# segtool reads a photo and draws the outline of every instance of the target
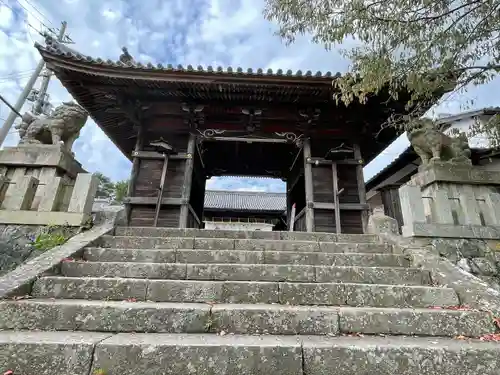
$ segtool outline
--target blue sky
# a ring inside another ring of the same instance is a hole
[[[350,64],[336,51],[325,51],[321,46],[312,44],[307,37],[299,38],[294,45],[287,47],[273,33],[277,27],[264,20],[261,13],[263,8],[263,0],[37,0],[0,0],[0,91],[11,103],[15,101],[40,57],[33,46],[34,41],[42,41],[36,30],[42,30],[46,27],[59,27],[61,20],[68,21],[68,32],[75,44],[71,47],[85,54],[106,59],[117,59],[122,46],[127,46],[134,57],[141,62],[204,65],[240,66],[246,68],[296,69],[346,72]],[[93,121],[89,120],[74,148],[77,158],[89,172],[100,171],[116,180],[129,178],[130,163],[106,137]],[[472,100],[474,108],[500,105],[498,95],[500,84],[498,79],[489,84],[447,97],[435,111],[439,113],[459,113]],[[280,180],[255,179],[213,178],[208,183],[208,187],[216,189],[283,191],[284,187]],[[408,144],[404,135],[364,169],[367,179],[397,156]],[[53,79],[49,87],[52,103],[56,105],[71,98],[57,80]],[[4,146],[17,145],[18,135],[12,130]],[[0,122],[8,116],[8,109],[2,104],[0,108]]]

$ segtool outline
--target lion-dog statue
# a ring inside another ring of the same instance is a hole
[[[56,145],[62,142],[65,150],[72,154],[72,148],[88,118],[88,113],[80,106],[73,102],[65,102],[55,108],[52,114],[46,117],[42,116],[36,116],[27,111],[22,117],[21,123],[16,126],[21,137],[20,144],[51,144]]]
[[[422,166],[438,161],[464,164],[471,165],[470,157],[471,153],[468,142],[467,136],[463,133],[461,133],[455,137],[451,137],[440,131],[434,121],[429,119],[419,119],[408,122],[405,127],[407,132],[407,136],[413,148],[422,161]]]

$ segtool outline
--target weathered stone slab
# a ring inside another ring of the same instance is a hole
[[[437,306],[441,307],[450,306],[455,306],[459,304],[458,298],[454,290],[450,288],[442,288],[422,286],[376,285],[378,284],[344,284],[346,299],[346,304],[350,306],[394,307],[426,307]]]
[[[345,243],[323,242],[319,242],[319,251],[323,252],[332,253],[385,253],[389,254],[392,253],[392,245],[388,244],[368,243]]]
[[[257,250],[264,251],[268,250],[281,251],[298,251],[303,252],[318,251],[319,247],[318,242],[306,241],[285,241],[263,240],[235,240],[234,249],[239,250]]]
[[[330,282],[359,283],[371,284],[410,285],[430,285],[431,280],[429,271],[413,268],[383,267],[337,267],[333,266],[329,267],[324,267],[316,267],[316,281],[320,283]]]
[[[342,233],[337,235],[337,242],[342,243],[380,243],[381,241],[379,236],[378,235],[370,234],[346,234]]]
[[[224,238],[194,238],[194,249],[217,250],[230,250],[234,249],[234,241],[236,240]]]
[[[95,244],[101,247],[114,248],[143,249],[153,249],[157,248],[164,249],[192,249],[194,245],[194,238],[162,237],[138,237],[116,236],[104,236]]]
[[[436,237],[451,238],[490,239],[500,239],[500,226],[495,226],[487,225],[483,226],[479,225],[458,225],[438,224],[416,223],[411,223],[402,227],[403,236],[408,237]]]
[[[99,300],[122,300],[132,298],[139,300],[145,299],[148,282],[147,280],[133,279],[105,278],[75,278],[50,276],[41,278],[35,282],[32,293],[35,297],[48,298],[90,299]]]
[[[128,263],[120,262],[89,262],[73,261],[71,262],[63,262],[61,268],[61,272],[63,276],[74,277],[104,277],[135,278],[158,279],[186,279],[186,264],[177,263],[142,263],[132,262]]]
[[[279,302],[283,304],[300,305],[346,305],[346,298],[344,286],[342,284],[328,283],[320,283],[316,284],[306,283],[280,283],[279,288]]]
[[[250,282],[242,281],[227,281],[223,283],[223,298],[222,302],[231,303],[266,303],[270,304],[279,302],[279,284],[276,282],[258,282],[254,281]]]
[[[497,171],[492,171],[476,168],[472,166],[462,166],[452,163],[436,163],[430,165],[422,171],[412,177],[412,180],[418,185],[423,188],[435,182],[444,182],[471,185],[500,185],[500,173]]]
[[[151,280],[148,288],[146,300],[162,302],[223,302],[223,283],[201,281],[181,280]]]
[[[90,261],[117,262],[136,262],[159,263],[174,263],[176,260],[176,250],[167,250],[123,249],[99,248],[95,248],[86,248],[84,254],[84,259]]]
[[[308,335],[333,335],[338,334],[338,309],[329,307],[288,306],[278,305],[230,305],[214,305],[212,308],[212,331],[217,332],[222,331],[239,334],[275,334],[284,335],[288,334],[293,335],[299,334]]]
[[[152,227],[117,227],[115,233],[118,236],[128,236],[177,237],[215,238],[238,239],[252,238],[257,239],[280,239],[280,232],[250,231],[218,230],[210,230],[187,228],[189,229]]]
[[[315,282],[315,271],[313,266],[293,265],[248,264],[250,265],[240,264],[187,264],[187,279],[198,280],[208,280],[257,281],[296,281]]]
[[[0,164],[3,165],[25,167],[36,167],[40,168],[47,167],[55,167],[62,170],[73,178],[76,178],[77,173],[84,173],[86,172],[70,153],[66,152],[63,148],[57,145],[36,145],[31,144],[27,145],[20,145],[16,147],[11,147],[3,149],[0,153]]]
[[[369,308],[371,307],[355,308],[343,307],[339,309],[340,331],[345,333],[382,334],[405,335],[446,336],[452,337],[456,336],[477,337],[496,331],[490,315],[486,312],[425,309]]]
[[[337,254],[331,254],[315,252],[306,252],[284,251],[275,251],[267,250],[263,252],[264,259],[264,263],[269,264],[291,264],[314,265],[328,265],[332,264],[334,255]]]
[[[77,235],[68,240],[65,244],[44,253],[37,257],[30,260],[14,270],[0,278],[0,298],[3,298],[14,295],[25,295],[30,293],[33,282],[42,275],[55,270],[60,264],[63,259],[77,256],[82,252],[84,247],[90,244],[104,234],[112,230],[112,225],[108,225],[100,227],[96,227],[90,230]]]
[[[103,333],[75,332],[20,332],[6,331],[0,333],[0,371],[5,372],[9,370],[14,374],[31,375],[88,375],[91,368],[94,346],[99,342],[111,336]]]
[[[313,233],[301,232],[280,232],[280,240],[299,241],[324,241],[337,242],[337,235],[333,233],[325,233],[317,232]]]
[[[377,267],[408,267],[410,264],[409,260],[403,255],[387,254],[359,254],[354,253],[350,254],[336,254],[332,257],[332,261],[331,265],[336,266],[354,266]]]
[[[7,301],[0,303],[0,330],[48,330],[118,332],[195,333],[202,333],[206,331],[206,325],[209,320],[210,312],[210,305],[204,304],[157,303],[149,302],[64,300],[27,300],[23,301]]]
[[[176,253],[176,262],[183,263],[229,263],[252,264],[258,264],[263,263],[264,257],[264,253],[260,251],[229,250],[201,250],[198,249],[194,250],[178,250]]]
[[[280,375],[302,375],[302,353],[300,344],[294,337],[258,336],[246,336],[230,335],[226,336],[208,335],[142,334],[119,334],[97,345],[94,357],[93,370],[100,369],[104,370],[107,375],[134,375],[138,374],[149,375],[178,375],[185,374],[208,375],[267,375],[271,374]]]
[[[304,365],[304,373],[310,375],[340,374],[345,375],[432,375],[436,374],[443,375],[497,375],[500,370],[500,344],[475,341],[470,342],[461,340],[433,338],[375,337],[347,337],[329,338],[309,337],[303,341]]]

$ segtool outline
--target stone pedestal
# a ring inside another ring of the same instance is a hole
[[[500,184],[500,172],[481,170],[469,165],[448,163],[435,163],[426,166],[405,185],[399,189],[402,212],[404,221],[403,236],[471,238],[500,239],[500,196],[498,188]]]
[[[92,203],[97,187],[97,181],[83,169],[81,165],[74,157],[59,145],[45,145],[29,144],[0,150],[0,223],[7,224],[31,224],[36,225],[57,224],[81,225],[89,216]]]

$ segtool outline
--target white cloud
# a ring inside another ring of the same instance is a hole
[[[336,50],[326,52],[321,46],[312,44],[307,37],[301,37],[289,48],[274,34],[276,26],[264,20],[262,14],[263,0],[89,0],[66,0],[57,2],[52,0],[3,0],[0,5],[0,92],[13,104],[29,77],[29,70],[34,69],[39,59],[39,54],[33,47],[33,42],[43,40],[33,28],[44,31],[45,25],[56,29],[62,20],[68,21],[68,32],[75,44],[71,47],[85,54],[106,59],[117,59],[122,46],[127,46],[134,57],[142,62],[202,65],[240,66],[244,68],[262,68],[342,72],[347,71],[348,63]],[[116,180],[129,177],[130,163],[116,148],[93,121],[89,121],[75,147],[76,156],[89,171],[99,170]],[[282,191],[283,185],[277,185],[267,180],[260,180],[255,184],[246,180],[237,181],[213,179],[208,181],[208,186],[218,186],[256,189],[260,187]],[[498,105],[496,96],[500,83],[496,81],[489,85],[470,91],[468,95],[476,99],[475,106]],[[48,90],[54,105],[69,99],[69,95],[57,80],[53,79]],[[464,98],[457,97],[441,111],[458,111]],[[12,131],[5,145],[14,145],[17,141],[17,135]],[[0,119],[7,117],[9,112],[5,106],[0,105]],[[391,157],[387,155],[377,162],[380,168]]]

